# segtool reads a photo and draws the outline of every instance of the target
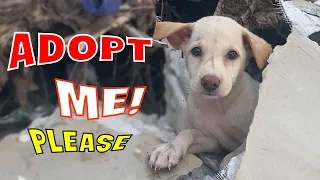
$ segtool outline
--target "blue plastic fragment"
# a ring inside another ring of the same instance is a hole
[[[121,0],[81,0],[82,5],[84,10],[88,12],[88,13],[95,14],[103,15],[108,14],[113,14],[117,12],[120,6],[121,2]]]

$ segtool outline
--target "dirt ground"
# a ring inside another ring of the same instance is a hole
[[[140,135],[133,135],[129,141],[125,149],[121,151],[109,151],[105,153],[91,152],[87,152],[51,153],[48,143],[43,145],[43,154],[36,155],[31,141],[24,142],[18,142],[17,139],[18,134],[13,134],[4,138],[0,144],[0,152],[1,165],[0,169],[1,179],[8,180],[54,180],[59,179],[64,180],[95,180],[99,179],[112,180],[145,180],[161,179],[174,180],[178,179],[180,175],[185,175],[193,169],[200,166],[202,163],[195,155],[188,155],[179,166],[170,171],[158,171],[156,172],[149,167],[145,159],[145,156],[148,146],[160,143],[160,140],[148,134]],[[62,134],[63,130],[78,130],[77,141],[80,142],[82,132],[88,132],[93,133],[95,137],[101,134],[110,134],[115,135],[120,134],[110,130],[95,122],[83,121],[77,121],[68,125],[60,125],[54,128],[55,135],[57,144],[63,145]]]

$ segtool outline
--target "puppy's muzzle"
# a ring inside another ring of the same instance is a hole
[[[202,77],[201,80],[201,84],[204,88],[205,90],[209,91],[209,92],[214,90],[218,88],[220,84],[220,79],[217,77],[213,75],[206,75]]]

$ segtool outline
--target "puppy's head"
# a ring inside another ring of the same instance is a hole
[[[272,47],[261,38],[255,35],[230,18],[217,16],[211,16],[209,17],[205,17],[194,23],[157,22],[154,34],[154,39],[161,40],[159,39],[167,38],[170,44],[175,48],[183,51],[186,60],[186,64],[191,78],[191,89],[196,93],[202,94],[208,98],[212,98],[223,97],[228,95],[239,76],[241,76],[248,61],[253,55],[260,69],[264,68],[267,60],[272,51]]]

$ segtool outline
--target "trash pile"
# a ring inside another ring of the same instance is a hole
[[[81,33],[89,34],[98,39],[103,34],[111,34],[121,36],[146,37],[150,37],[150,30],[156,21],[155,10],[155,2],[152,0],[132,0],[123,2],[119,0],[105,0],[101,1],[81,0],[55,1],[57,0],[1,0],[0,7],[1,20],[0,27],[0,99],[1,103],[0,108],[0,124],[1,136],[12,131],[18,131],[28,126],[32,120],[38,117],[46,116],[53,112],[56,106],[56,96],[53,79],[56,77],[72,80],[77,83],[98,84],[108,86],[109,84],[118,85],[113,82],[119,82],[125,85],[148,85],[150,90],[146,95],[146,99],[152,104],[153,109],[157,109],[160,113],[163,105],[161,94],[163,91],[161,86],[153,85],[161,91],[155,94],[152,88],[153,80],[144,78],[148,76],[160,82],[163,76],[157,72],[165,60],[161,56],[162,49],[154,48],[147,52],[147,58],[151,58],[155,54],[160,53],[159,57],[154,61],[149,61],[143,65],[137,65],[133,67],[131,65],[129,49],[122,53],[116,62],[98,66],[94,63],[98,60],[94,59],[92,63],[72,63],[69,57],[64,57],[62,61],[54,65],[41,67],[39,66],[24,68],[20,65],[20,69],[18,70],[7,72],[8,63],[13,35],[14,32],[30,32],[33,46],[37,48],[37,32],[52,32],[61,35],[64,39],[66,43],[73,35]],[[37,55],[37,49],[34,48],[34,54]],[[107,85],[102,83],[100,81],[107,81]],[[91,73],[81,73],[84,71]],[[120,81],[119,76],[123,77]],[[121,73],[125,75],[116,75]],[[84,74],[88,75],[83,78]]]
[[[0,86],[3,87],[9,79],[12,79],[13,85],[18,87],[22,81],[26,85],[24,90],[17,89],[16,95],[21,106],[27,105],[26,93],[38,89],[32,79],[33,75],[32,68],[23,68],[18,72],[8,74],[6,70],[10,53],[10,49],[13,35],[13,32],[28,31],[35,36],[38,31],[54,31],[54,25],[59,23],[70,27],[73,33],[65,37],[66,43],[74,34],[85,33],[90,34],[97,38],[104,33],[122,26],[132,20],[136,20],[137,28],[143,32],[146,32],[154,22],[154,4],[153,0],[131,1],[120,5],[120,0],[99,1],[95,1],[103,4],[89,4],[93,1],[81,1],[76,0],[64,1],[40,0],[34,0],[22,1],[16,0],[12,1],[6,0],[2,0],[0,7],[1,18],[0,31],[2,35],[0,41],[1,53],[0,51],[1,58],[0,63],[1,73]],[[133,27],[128,25],[125,29],[132,33],[129,35],[142,36],[142,34],[135,33]],[[34,44],[37,40],[32,36]]]

